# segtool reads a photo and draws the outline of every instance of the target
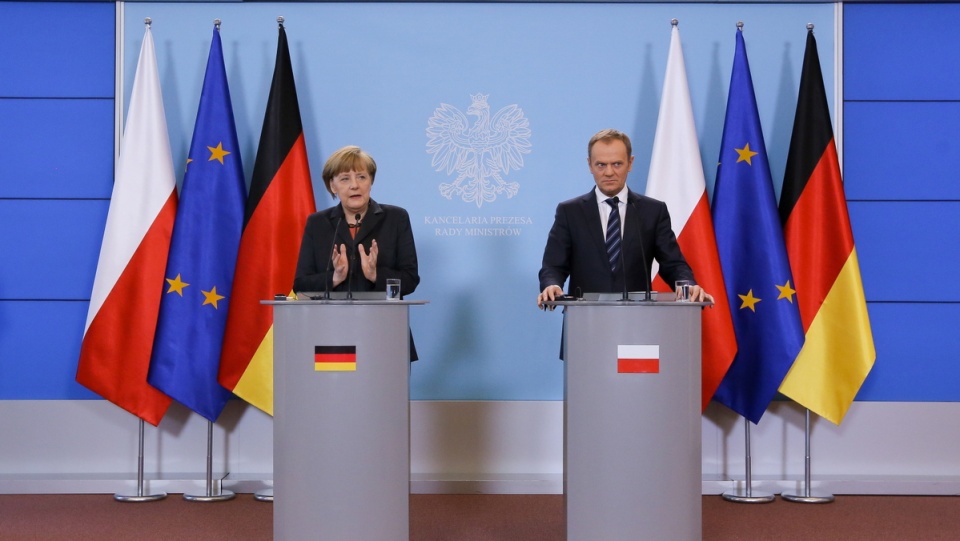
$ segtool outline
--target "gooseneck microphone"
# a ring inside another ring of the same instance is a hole
[[[328,255],[327,265],[325,278],[325,283],[324,300],[330,300],[330,286],[333,278],[331,272],[333,253],[336,247],[336,242],[338,230],[342,220],[342,213],[336,223],[330,248],[327,253]]]
[[[356,237],[354,235],[353,248],[351,251],[351,256],[350,266],[348,274],[348,284],[347,299],[351,300],[353,299],[352,290],[352,276],[356,270],[355,268],[358,257],[357,258],[358,245],[356,241]],[[354,228],[359,229],[361,222],[361,213],[356,213],[354,217],[355,219],[355,224],[348,226]]]
[[[637,207],[630,203],[632,213],[636,211],[638,236],[640,247],[645,284],[644,301],[652,301],[651,294],[652,284],[650,275],[649,266],[645,256],[644,244],[641,227],[640,226],[639,213]]]
[[[624,255],[624,251],[621,247],[620,256],[620,262],[623,273],[623,282],[622,297],[622,301],[629,301],[629,296],[627,284],[627,270],[625,264]]]
[[[622,301],[629,301],[629,294],[627,284],[627,277],[628,275],[625,263],[625,235],[621,234],[621,248],[619,252],[620,266],[623,275],[622,286]],[[623,231],[626,232],[626,227],[625,216],[623,216],[624,224]]]

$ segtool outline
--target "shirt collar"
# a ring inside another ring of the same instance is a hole
[[[597,199],[598,205],[606,205],[606,200],[610,198],[601,192],[597,186],[593,189]],[[624,188],[615,196],[619,197],[619,201],[621,205],[626,204],[629,191],[628,187],[625,184]]]

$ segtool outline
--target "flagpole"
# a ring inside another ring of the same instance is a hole
[[[114,500],[121,502],[131,502],[135,503],[152,501],[156,501],[167,497],[167,492],[161,492],[153,494],[145,495],[144,490],[144,420],[140,417],[139,424],[138,468],[137,477],[137,493],[134,495],[114,494]]]
[[[204,495],[184,493],[183,498],[188,501],[209,502],[226,501],[234,498],[236,494],[234,492],[222,489],[222,484],[215,492],[213,488],[212,469],[213,422],[208,420],[207,456],[206,471],[206,491]]]
[[[745,486],[736,488],[734,490],[725,492],[722,495],[723,499],[729,501],[737,503],[769,503],[774,501],[774,495],[771,493],[759,492],[755,493],[752,489],[752,479],[751,464],[752,460],[751,453],[750,428],[750,421],[744,416],[745,426],[745,471],[746,475]]]
[[[818,493],[814,494],[811,489],[811,424],[810,417],[811,413],[809,407],[805,411],[805,466],[804,487],[802,493],[793,494],[787,493],[782,493],[781,496],[784,500],[796,503],[830,503],[835,500],[834,495],[827,493]]]

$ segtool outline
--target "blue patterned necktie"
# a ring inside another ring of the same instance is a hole
[[[619,208],[619,197],[613,197],[604,201],[611,206],[611,212],[608,219],[605,242],[611,271],[616,273],[620,262],[621,242],[621,222]]]

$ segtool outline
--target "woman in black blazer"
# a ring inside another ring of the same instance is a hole
[[[293,289],[298,292],[355,291],[385,291],[387,278],[400,278],[401,296],[413,293],[420,281],[416,251],[409,215],[403,208],[379,203],[369,198],[377,167],[372,157],[357,146],[347,146],[331,154],[324,167],[322,177],[329,192],[340,200],[340,204],[313,214],[307,220],[301,244]]]

